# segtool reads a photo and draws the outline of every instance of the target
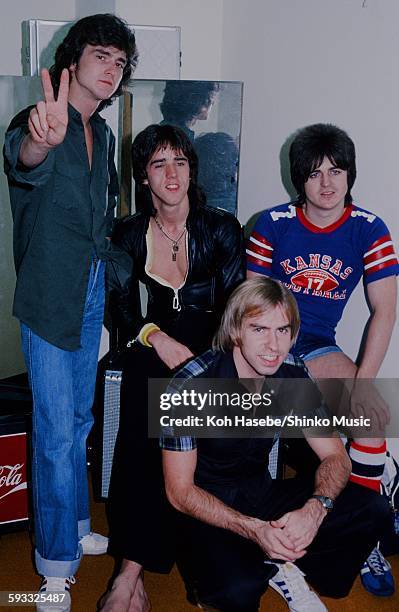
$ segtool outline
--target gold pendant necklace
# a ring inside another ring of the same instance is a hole
[[[157,216],[156,216],[154,217],[153,217],[156,224],[161,232],[172,244],[172,261],[174,261],[175,262],[177,258],[177,254],[179,250],[179,242],[185,233],[186,231],[186,223],[184,224],[182,233],[181,233],[179,237],[175,239],[170,237],[165,231],[160,223],[157,218]]]

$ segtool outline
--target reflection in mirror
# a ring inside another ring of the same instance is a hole
[[[12,315],[12,307],[15,284],[15,271],[13,259],[12,238],[12,221],[7,180],[4,173],[0,171],[0,379],[20,374],[26,370],[20,345],[20,336],[19,323]],[[42,96],[40,78],[0,76],[0,138],[3,145],[6,130],[12,118],[22,109],[29,105],[37,102]]]
[[[133,138],[147,126],[154,123],[175,125],[183,129],[193,143],[199,159],[199,183],[206,194],[207,204],[227,210],[237,215],[237,204],[239,149],[241,124],[242,84],[237,82],[191,81],[162,81],[136,80],[130,82],[128,88],[133,97],[132,134]],[[133,201],[132,210],[136,207]]]
[[[199,162],[198,182],[204,189],[208,205],[224,209],[236,215],[237,210],[237,186],[239,155],[238,147],[234,139],[229,135],[223,132],[210,132],[199,136],[195,140],[195,147]]]
[[[201,81],[178,81],[167,81],[163,93],[163,97],[159,105],[163,118],[160,124],[171,124],[181,128],[193,142],[196,134],[194,129],[197,121],[207,121],[210,116],[211,110],[216,100],[220,87],[217,82]]]

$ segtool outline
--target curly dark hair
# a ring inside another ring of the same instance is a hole
[[[165,121],[171,124],[185,125],[197,116],[202,107],[210,105],[213,94],[219,90],[219,84],[215,82],[203,81],[170,81],[166,82],[163,99],[159,106]]]
[[[170,146],[174,151],[181,152],[188,160],[190,171],[190,183],[188,191],[188,195],[191,206],[199,205],[205,203],[205,197],[203,192],[197,183],[198,169],[198,159],[192,143],[183,130],[175,126],[165,124],[163,125],[153,124],[148,126],[135,137],[132,146],[132,155],[133,175],[136,187],[135,193],[137,210],[144,210],[154,216],[155,212],[152,201],[150,189],[142,183],[147,177],[146,166],[156,151]]]
[[[324,158],[327,157],[334,166],[347,171],[348,190],[345,197],[345,204],[349,205],[352,201],[351,191],[356,177],[356,160],[354,143],[345,131],[332,124],[320,124],[311,125],[298,130],[291,144],[289,152],[291,180],[298,193],[296,204],[300,206],[305,203],[306,199],[304,186],[311,173],[322,164]]]
[[[127,61],[123,71],[123,75],[118,88],[110,99],[104,100],[100,103],[98,110],[110,105],[117,96],[121,95],[124,85],[130,78],[137,64],[138,55],[134,33],[129,28],[126,22],[113,14],[106,13],[93,15],[83,18],[73,24],[68,33],[56,50],[54,64],[50,69],[50,74],[54,90],[57,95],[59,86],[62,70],[78,63],[84,49],[88,45],[112,46],[126,53]]]

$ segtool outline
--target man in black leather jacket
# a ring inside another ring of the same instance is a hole
[[[158,441],[147,437],[147,386],[149,377],[170,377],[172,370],[195,355],[209,348],[230,293],[244,279],[245,271],[244,251],[241,227],[236,218],[227,212],[205,206],[205,199],[197,185],[197,157],[190,141],[181,129],[167,125],[150,125],[135,138],[132,150],[137,212],[119,222],[111,238],[117,246],[131,256],[133,263],[131,274],[114,268],[111,278],[110,304],[111,314],[124,339],[134,339],[133,347],[129,350],[123,372],[120,425],[115,451],[109,495],[108,514],[110,525],[110,551],[121,563],[121,569],[102,605],[103,611],[148,610],[148,603],[141,577],[142,569],[164,573],[170,571],[175,559],[174,511],[166,500]],[[147,315],[142,317],[139,292],[139,281],[145,284],[148,296]]]

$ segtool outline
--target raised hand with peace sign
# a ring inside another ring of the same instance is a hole
[[[44,95],[44,101],[39,101],[36,106],[32,109],[29,116],[28,123],[30,133],[22,143],[19,156],[20,161],[26,166],[31,167],[37,165],[43,161],[47,155],[49,149],[57,146],[63,142],[66,133],[68,122],[69,72],[66,68],[61,72],[60,84],[57,99],[55,99],[54,92],[49,73],[47,69],[43,69],[41,73],[41,77]]]

